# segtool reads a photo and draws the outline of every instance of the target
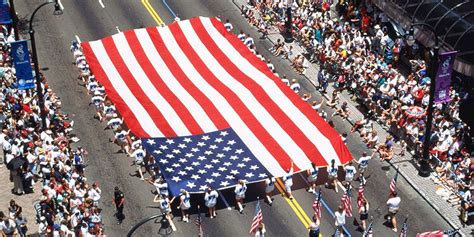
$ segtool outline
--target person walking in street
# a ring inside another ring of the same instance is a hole
[[[343,233],[343,228],[346,223],[346,218],[345,220],[346,213],[344,209],[343,205],[339,205],[337,210],[334,214],[335,218],[335,225],[337,229],[340,234],[341,237],[344,236]]]
[[[315,163],[311,163],[312,167],[309,169],[307,171],[309,187],[307,189],[308,192],[313,193],[315,192],[316,188],[317,187],[316,182],[318,175],[319,169],[316,165]]]
[[[168,198],[169,197],[160,194],[156,194],[158,195],[155,195],[153,202],[158,203],[160,209],[166,219],[170,224],[170,227],[171,225],[173,231],[176,231],[176,228],[172,220],[171,209],[171,203]]]
[[[369,204],[366,198],[364,196],[362,199],[362,205],[360,209],[359,210],[360,217],[361,223],[361,227],[362,231],[365,231],[367,227],[367,221],[369,214]]]
[[[264,201],[268,203],[271,207],[274,199],[272,197],[272,193],[275,187],[275,185],[276,179],[272,176],[270,176],[265,179],[265,199]]]
[[[116,186],[114,189],[114,196],[113,203],[115,204],[116,208],[116,213],[115,215],[119,225],[120,224],[121,224],[125,217],[123,213],[125,198],[123,192]]]
[[[367,152],[363,152],[361,157],[360,158],[357,162],[358,164],[359,172],[362,176],[364,174],[367,169],[369,161],[372,159],[375,154],[375,152],[370,156],[368,156]]]
[[[180,191],[179,200],[180,202],[177,208],[181,210],[182,217],[182,221],[185,222],[189,222],[189,215],[188,211],[191,207],[190,199],[190,195],[189,192],[184,189],[181,189]],[[172,197],[174,198],[169,202],[172,203],[175,199],[177,197]]]
[[[312,222],[309,227],[309,237],[319,237],[320,235],[320,223],[319,219],[316,219],[315,222]]]
[[[134,163],[141,180],[145,180],[144,179],[142,168],[144,167],[144,161],[146,154],[147,153],[143,150],[141,145],[139,144],[137,144],[134,148],[134,150],[132,154],[129,155],[134,158]]]
[[[293,184],[293,172],[294,164],[295,163],[291,162],[291,166],[287,171],[287,172],[283,177],[283,179],[285,187],[285,192],[288,198],[291,200],[293,199],[292,192],[291,188]]]
[[[396,215],[398,212],[400,207],[401,199],[401,198],[397,196],[397,192],[395,191],[393,191],[390,196],[390,197],[387,202],[388,212],[388,221],[391,222],[392,226],[392,230],[395,232],[397,232],[397,224]]]
[[[327,168],[328,176],[328,183],[327,181],[325,185],[329,188],[329,184],[330,184],[334,187],[336,194],[338,191],[337,180],[338,168],[335,164],[335,160],[333,159],[332,158],[331,163]]]
[[[237,206],[236,207],[242,215],[243,211],[243,201],[245,198],[245,194],[247,190],[247,187],[244,180],[239,180],[239,182],[236,186],[234,192],[236,196],[235,197]]]
[[[216,217],[216,211],[215,207],[217,203],[217,199],[219,196],[218,192],[211,187],[208,187],[208,188],[205,194],[204,199],[206,207],[208,207],[209,211],[209,216],[211,219]]]
[[[351,183],[353,180],[356,173],[356,168],[354,166],[352,161],[351,161],[344,167],[345,175],[345,184],[344,184],[348,190],[351,186]]]

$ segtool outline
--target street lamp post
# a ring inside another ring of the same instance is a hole
[[[293,0],[287,0],[286,17],[286,18],[283,35],[284,37],[285,42],[290,43],[293,41],[292,30],[292,6]]]
[[[35,32],[33,28],[33,23],[34,17],[38,10],[44,6],[54,3],[55,5],[54,15],[58,15],[62,14],[61,8],[57,0],[53,1],[49,0],[43,3],[36,8],[33,12],[30,18],[29,23],[29,33],[31,42],[32,50],[32,57],[34,64],[35,75],[36,83],[36,90],[40,109],[41,123],[43,129],[46,129],[46,112],[44,106],[44,96],[42,87],[41,82],[39,67],[37,52],[36,47],[35,36]]]
[[[428,65],[428,76],[431,80],[429,101],[427,111],[427,115],[425,135],[423,143],[422,158],[419,163],[419,175],[423,177],[429,177],[431,170],[429,163],[429,150],[431,143],[431,133],[433,120],[434,106],[434,101],[436,82],[436,76],[438,64],[439,48],[439,42],[438,37],[435,31],[431,25],[424,23],[415,23],[411,26],[407,42],[408,45],[411,46],[415,43],[414,30],[413,26],[421,25],[426,27],[433,33],[435,40],[435,44],[433,50],[433,54]]]

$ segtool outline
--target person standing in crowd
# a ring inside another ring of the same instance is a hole
[[[401,202],[401,198],[397,196],[397,192],[395,191],[393,191],[390,196],[390,197],[387,202],[388,212],[388,216],[387,214],[388,220],[392,226],[392,230],[395,232],[397,232],[397,225],[396,214],[398,213],[400,206]]]
[[[272,193],[275,187],[276,178],[272,176],[268,176],[265,180],[265,199],[264,201],[268,203],[271,207],[274,199],[272,197]]]
[[[343,205],[339,205],[337,210],[334,214],[335,218],[335,225],[338,231],[341,235],[340,236],[342,237],[344,232],[343,233],[343,228],[346,223],[346,218],[345,220],[346,213],[344,209]]]
[[[338,168],[335,164],[335,160],[333,159],[332,158],[331,163],[327,168],[328,176],[328,182],[325,183],[326,187],[329,187],[329,183],[330,184],[334,187],[336,194],[338,191],[337,180]]]
[[[347,165],[346,164],[344,168],[345,174],[345,185],[348,190],[351,186],[351,183],[353,180],[356,173],[356,169],[353,165],[353,163],[351,160]]]
[[[308,178],[307,178],[309,185],[309,186],[307,189],[308,192],[313,193],[316,191],[316,187],[317,187],[316,183],[318,175],[319,169],[314,162],[310,164],[313,166],[309,169],[307,171]]]
[[[217,203],[217,199],[219,196],[218,192],[211,187],[208,187],[208,188],[205,194],[204,199],[206,207],[208,207],[209,212],[209,216],[211,219],[216,217],[216,211],[215,207]]]
[[[9,217],[10,219],[14,219],[19,215],[22,213],[22,207],[18,205],[15,201],[16,200],[11,199],[10,202],[10,204],[8,208],[9,212]]]
[[[94,207],[98,207],[102,192],[97,183],[93,183],[92,187],[89,191],[88,193],[89,197],[92,199]]]
[[[357,161],[360,175],[362,175],[363,176],[368,166],[369,161],[370,161],[375,154],[375,152],[370,156],[368,156],[367,152],[362,152],[362,154],[361,158]]]
[[[189,192],[184,189],[181,189],[180,192],[179,198],[180,202],[177,208],[181,210],[182,217],[182,221],[185,222],[189,222],[189,215],[188,211],[191,207],[190,199],[190,195]],[[172,204],[176,197],[172,197],[174,198],[169,202]]]
[[[362,199],[362,205],[360,209],[359,208],[359,213],[361,222],[361,226],[360,226],[363,231],[365,231],[367,227],[367,221],[369,214],[369,204],[366,198],[364,196]]]
[[[20,237],[26,237],[27,235],[27,230],[28,232],[27,226],[27,222],[28,224],[26,217],[24,217],[20,212],[15,220],[15,224],[16,224],[17,231]]]
[[[3,218],[0,223],[0,228],[3,237],[12,237],[17,236],[17,233],[15,221],[12,220],[14,219],[7,218]]]
[[[125,218],[123,212],[125,200],[124,193],[120,190],[118,186],[117,185],[114,189],[114,196],[113,203],[115,204],[116,208],[116,213],[115,215],[119,225],[120,225]]]
[[[291,200],[293,199],[292,190],[293,181],[293,177],[294,165],[292,161],[290,167],[287,171],[287,172],[283,177],[283,179],[285,187],[285,192],[288,198]]]
[[[243,202],[245,198],[245,194],[247,190],[247,188],[246,184],[244,180],[239,180],[239,182],[236,186],[234,192],[236,196],[235,197],[237,206],[236,207],[242,215],[243,211]]]

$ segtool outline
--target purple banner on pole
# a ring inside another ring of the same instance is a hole
[[[436,80],[434,99],[434,103],[446,103],[450,101],[450,88],[452,73],[453,66],[457,52],[458,51],[450,51],[452,52],[447,52],[440,54],[439,59],[439,64],[436,76]]]

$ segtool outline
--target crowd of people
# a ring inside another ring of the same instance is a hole
[[[348,91],[356,101],[367,108],[367,115],[359,121],[355,121],[351,132],[358,131],[368,147],[378,151],[382,160],[390,160],[394,155],[393,146],[397,141],[402,149],[399,155],[405,155],[405,150],[410,149],[413,155],[420,157],[425,136],[426,111],[428,105],[431,80],[427,75],[428,47],[424,53],[416,42],[413,46],[406,45],[402,37],[389,35],[389,18],[369,0],[351,1],[340,1],[335,4],[339,17],[335,17],[331,12],[329,1],[307,0],[292,2],[292,31],[293,37],[305,51],[305,54],[296,54],[292,46],[288,46],[281,41],[277,42],[272,50],[276,56],[282,56],[288,58],[297,72],[303,73],[309,62],[318,63],[321,69],[317,76],[320,89],[324,94],[331,81],[335,88],[330,100],[325,103],[336,110],[332,116],[339,115],[344,118],[348,118],[349,112],[346,102],[340,103],[340,96],[343,91]],[[472,216],[472,200],[465,200],[474,183],[473,178],[474,165],[466,141],[469,128],[459,117],[459,107],[462,100],[468,94],[461,88],[451,87],[449,92],[450,102],[435,104],[433,126],[429,151],[432,159],[433,177],[451,191],[450,201],[455,202],[470,202],[470,212]],[[285,1],[278,0],[268,1],[261,0],[256,1],[251,0],[247,6],[242,6],[242,14],[260,30],[278,29],[283,33],[287,6]],[[377,120],[393,135],[381,142],[372,123]],[[401,57],[407,58],[411,64],[407,72],[401,73]],[[411,110],[422,111],[418,115]]]
[[[12,194],[23,195],[40,192],[40,199],[34,207],[37,213],[36,221],[39,225],[39,230],[27,230],[27,220],[22,214],[22,208],[12,200],[7,215],[0,211],[0,232],[6,236],[25,236],[30,232],[37,233],[41,236],[94,236],[101,233],[101,209],[98,207],[101,195],[101,191],[97,183],[89,184],[84,176],[84,157],[87,153],[82,147],[73,148],[71,144],[80,141],[72,132],[73,122],[65,112],[61,110],[61,100],[51,89],[44,74],[40,73],[41,86],[44,93],[44,115],[41,111],[39,97],[35,89],[22,90],[18,88],[13,60],[10,54],[11,48],[11,42],[15,41],[12,32],[5,26],[0,26],[0,127],[2,131],[0,135],[0,143],[3,152],[0,159],[6,165],[0,168],[10,170],[10,180],[13,184]]]

